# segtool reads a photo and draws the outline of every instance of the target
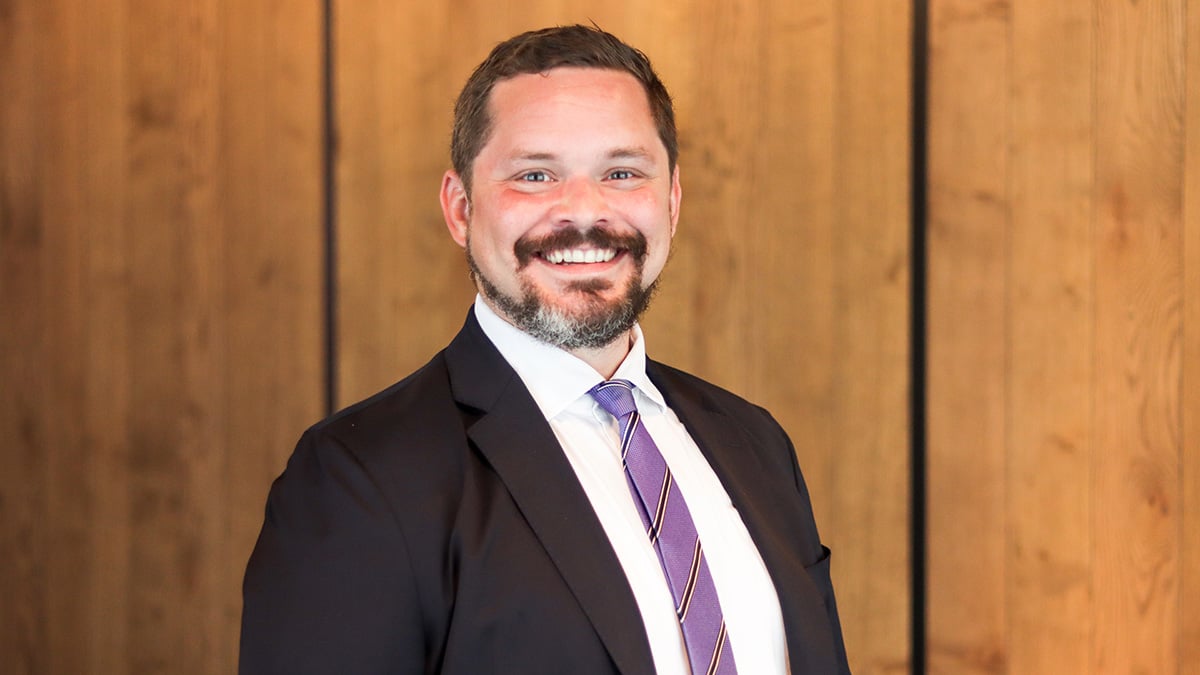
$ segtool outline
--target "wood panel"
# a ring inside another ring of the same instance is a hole
[[[1095,447],[1093,590],[1097,608],[1092,649],[1095,669],[1100,672],[1178,672],[1179,664],[1180,444],[1180,367],[1182,281],[1183,81],[1182,1],[1142,5],[1109,1],[1097,5],[1097,63],[1096,121],[1095,339],[1094,443]]]
[[[839,548],[839,601],[848,643],[856,646],[856,673],[910,673],[911,634],[908,625],[897,625],[911,610],[909,527],[909,487],[912,469],[908,441],[910,270],[910,181],[911,9],[907,3],[844,0],[836,3],[836,47],[833,188],[833,242],[834,280],[832,298],[832,451],[827,453],[830,504],[823,522]],[[817,416],[806,412],[790,424],[795,434],[802,435]],[[786,194],[791,178],[783,177],[769,194]],[[801,310],[791,331],[808,326],[804,316],[821,316]],[[784,339],[777,345],[778,354],[787,354],[788,344]],[[801,408],[784,402],[785,409],[814,410],[812,406]],[[788,55],[781,51],[773,60],[786,63]],[[773,293],[783,306],[789,294]],[[772,309],[785,315],[789,310],[779,305]],[[790,288],[781,277],[778,288]],[[778,270],[789,268],[782,260]]]
[[[928,665],[930,672],[963,674],[1004,672],[1006,623],[1005,580],[1007,574],[1005,512],[1006,343],[1005,308],[1009,235],[1007,200],[1009,91],[1008,4],[970,0],[943,0],[929,5],[928,197],[927,342],[927,493]]]
[[[1091,602],[1090,563],[1093,540],[1091,474],[1093,467],[1090,400],[1093,383],[1093,263],[1091,254],[1094,124],[1092,119],[1094,30],[1092,2],[1069,2],[1035,6],[1027,4],[1012,7],[1010,37],[1012,68],[1009,195],[1011,245],[1007,251],[1009,272],[1006,316],[1008,413],[1005,484],[1008,539],[1004,553],[1009,565],[1005,600],[1009,608],[1007,659],[1009,673],[1092,674],[1089,651]]]
[[[835,551],[834,571],[851,659],[857,673],[906,672],[909,663],[907,378],[909,7],[885,0],[725,3],[685,0],[666,3],[543,1],[512,7],[479,2],[404,4],[375,1],[335,3],[338,158],[338,386],[341,405],[388,385],[424,362],[456,332],[473,295],[459,251],[446,236],[435,194],[446,166],[452,101],[471,70],[495,43],[523,30],[559,23],[595,22],[647,51],[675,97],[681,134],[682,220],[662,290],[646,321],[651,353],[765,404],[794,435],[826,538]]]
[[[1182,521],[1182,549],[1180,559],[1180,591],[1179,618],[1181,626],[1179,644],[1180,675],[1200,675],[1200,571],[1200,502],[1200,396],[1194,392],[1200,391],[1200,13],[1193,4],[1186,7],[1186,37],[1187,43],[1185,125],[1186,142],[1185,155],[1183,246],[1184,261],[1182,352],[1183,364],[1182,387],[1182,469],[1180,513]]]
[[[315,4],[216,1],[183,5],[167,2],[89,3],[72,0],[15,0],[0,12],[0,266],[0,428],[9,441],[0,455],[0,544],[15,568],[1,577],[0,661],[9,673],[234,672],[242,572],[259,525],[267,489],[301,427],[320,412],[320,19]]]
[[[1197,299],[1194,213],[1185,214],[1185,187],[1196,185],[1195,163],[1184,164],[1195,115],[1185,122],[1187,84],[1197,79],[1184,57],[1197,46],[1184,30],[1185,2],[968,2],[932,2],[930,103],[929,394],[929,654],[934,673],[1193,673],[1195,537],[1186,509],[1194,507],[1195,429],[1200,390],[1189,384],[1196,346],[1188,321]],[[979,200],[991,203],[990,217],[977,210]]]

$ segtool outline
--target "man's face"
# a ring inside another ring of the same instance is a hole
[[[454,240],[464,247],[479,289],[490,307],[513,324],[543,340],[568,349],[601,347],[624,335],[647,303],[653,286],[666,262],[678,215],[680,192],[677,172],[670,173],[666,149],[659,138],[642,85],[626,72],[593,68],[557,68],[542,74],[522,74],[495,84],[490,99],[491,135],[472,165],[472,194],[468,200],[461,179],[451,171],[444,178],[441,195],[444,214]]]

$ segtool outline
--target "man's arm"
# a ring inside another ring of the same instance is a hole
[[[830,549],[822,544],[821,548],[822,554],[815,563],[805,568],[810,578],[821,592],[833,637],[839,675],[851,675],[830,573],[831,555]],[[787,440],[787,448],[791,458],[794,482],[805,503],[811,506],[811,499],[799,465],[795,449],[789,437],[780,429]]]
[[[404,541],[395,518],[369,473],[350,451],[328,435],[310,430],[300,441],[284,473],[271,488],[263,528],[247,568],[243,588],[244,601],[239,669],[244,675],[272,673],[419,673],[425,671],[425,645],[418,593]]]

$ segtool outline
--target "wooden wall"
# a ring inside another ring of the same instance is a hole
[[[335,384],[341,405],[398,379],[441,347],[462,321],[471,296],[461,255],[442,227],[435,193],[447,162],[448,119],[455,92],[493,43],[518,31],[551,23],[596,21],[648,50],[677,97],[683,146],[684,219],[668,281],[648,322],[653,353],[769,405],[795,437],[834,558],[846,634],[858,672],[903,672],[909,659],[907,383],[908,7],[884,0],[728,3],[536,2],[504,10],[487,3],[334,2],[327,17],[320,3],[214,0],[199,3],[11,0],[0,5],[0,432],[8,440],[0,451],[0,665],[11,673],[219,673],[235,668],[241,573],[261,520],[265,494],[301,430],[321,415],[326,385]],[[333,95],[338,153],[333,175],[324,174],[322,113],[325,94]],[[323,207],[333,198],[336,279],[325,279]],[[333,30],[333,88],[324,87],[322,31]],[[325,281],[335,282],[336,325],[322,324]],[[325,330],[333,331],[335,383],[325,382]]]
[[[265,494],[301,429],[321,414],[321,20],[317,3],[35,0],[0,2],[0,437],[0,671],[7,673],[230,673],[236,670],[241,574],[261,521]]]
[[[647,322],[653,353],[766,404],[794,434],[829,542],[855,672],[907,672],[909,661],[907,244],[911,4],[884,0],[637,3],[549,0],[502,8],[486,3],[333,2],[331,18],[315,2],[85,3],[76,0],[12,0],[0,6],[0,421],[8,442],[0,453],[0,660],[6,672],[229,672],[235,650],[241,569],[259,524],[264,494],[300,430],[323,412],[322,180],[332,178],[336,200],[336,385],[339,405],[369,393],[419,365],[458,328],[471,297],[459,251],[447,240],[434,196],[446,156],[450,103],[469,70],[499,38],[546,23],[593,20],[647,49],[677,97],[683,141],[684,215],[666,286]],[[952,673],[1200,673],[1200,50],[1200,8],[1183,0],[930,0],[928,178],[928,644],[930,671]],[[334,29],[334,103],[339,154],[332,177],[321,172],[322,29]]]
[[[0,3],[0,435],[0,669],[7,673],[220,673],[234,670],[242,569],[259,526],[266,491],[303,427],[320,416],[329,384],[345,404],[402,376],[443,345],[461,322],[471,296],[460,254],[445,235],[436,201],[454,93],[495,40],[546,23],[594,20],[647,50],[676,96],[683,144],[684,214],[665,288],[646,323],[653,353],[768,405],[795,437],[828,541],[855,673],[909,672],[908,197],[910,4],[887,0],[619,3],[546,0],[503,9],[487,3],[336,2],[327,17],[320,3],[10,0]],[[1185,0],[929,0],[928,192],[927,394],[927,644],[932,673],[1200,673],[1200,123],[1200,7]],[[333,95],[338,153],[332,176],[323,172],[322,106]],[[334,198],[336,280],[325,278],[324,199]],[[333,89],[322,82],[325,28],[334,31]],[[325,382],[325,330],[333,332],[336,382]],[[334,281],[335,324],[323,323],[325,282]]]
[[[328,17],[320,3],[15,0],[0,3],[0,435],[0,669],[7,673],[222,673],[234,670],[243,566],[259,526],[266,491],[302,428],[320,416],[328,384],[345,404],[400,377],[442,346],[460,323],[471,297],[460,254],[445,234],[435,198],[455,91],[492,43],[524,28],[591,19],[646,49],[677,97],[683,146],[684,214],[665,288],[646,323],[653,353],[768,405],[793,434],[830,544],[851,660],[858,674],[909,672],[908,413],[910,4],[885,0],[620,3],[546,0],[503,9],[487,3],[335,2]],[[1182,0],[929,0],[928,192],[927,395],[927,644],[932,673],[1200,673],[1200,81],[1200,7]],[[333,94],[338,152],[332,176],[322,168],[324,95]],[[324,199],[334,198],[336,279],[325,279]],[[324,29],[334,32],[333,89],[323,84]],[[333,334],[336,382],[325,382],[325,330]],[[335,282],[336,323],[323,323],[325,282]]]
[[[928,652],[931,673],[1200,673],[1200,271],[1200,6],[1180,0],[1010,1],[934,0],[930,3],[928,323]]]
[[[847,642],[857,673],[904,672],[909,659],[908,459],[908,315],[909,7],[889,0],[636,3],[632,2],[424,3],[355,0],[335,3],[337,120],[341,151],[337,168],[339,403],[367,396],[422,364],[459,329],[473,295],[460,251],[449,240],[434,193],[446,166],[452,101],[472,69],[496,43],[518,32],[552,24],[594,21],[647,52],[675,97],[680,129],[683,202],[679,232],[662,291],[646,321],[651,355],[706,377],[769,407],[795,439],[825,538],[834,550],[834,572]]]

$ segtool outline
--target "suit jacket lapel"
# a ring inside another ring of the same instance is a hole
[[[652,672],[653,662],[634,598],[608,540],[560,445],[523,383],[483,333],[471,312],[462,331],[445,351],[452,390],[457,401],[482,413],[466,432],[497,473],[530,526],[585,611],[620,672]]]
[[[776,589],[784,621],[792,672],[801,672],[802,655],[811,649],[811,627],[825,625],[824,600],[794,553],[798,544],[789,528],[790,518],[782,510],[795,503],[794,487],[789,480],[763,480],[777,472],[761,464],[761,455],[751,447],[753,440],[740,422],[712,403],[696,389],[685,386],[652,361],[647,364],[650,377],[660,389],[672,409],[684,424],[722,483],[739,513],[767,568]]]

